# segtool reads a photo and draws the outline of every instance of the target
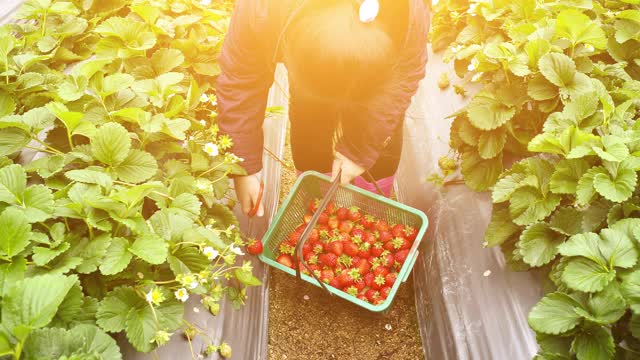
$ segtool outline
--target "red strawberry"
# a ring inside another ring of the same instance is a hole
[[[319,258],[320,262],[327,266],[331,268],[335,268],[337,264],[337,262],[338,256],[333,253],[325,253],[320,255],[319,254]]]
[[[405,236],[408,240],[412,242],[416,239],[418,234],[418,230],[416,228],[412,227],[406,227],[405,232]]]
[[[303,217],[303,220],[305,224],[308,224],[311,220],[311,219],[313,216],[313,214],[306,213]]]
[[[353,206],[348,209],[348,217],[351,221],[356,222],[360,221],[362,218],[362,214],[357,206]]]
[[[334,214],[336,210],[336,206],[334,202],[332,201],[330,201],[327,205],[325,209],[325,211],[327,214],[332,215]]]
[[[361,260],[356,267],[357,267],[358,272],[363,276],[370,272],[371,267],[368,261],[363,261]]]
[[[313,261],[317,263],[317,258],[315,254],[311,252],[306,252],[308,253],[303,254],[303,259],[308,263],[310,262],[312,258],[316,257]]]
[[[352,265],[353,267],[357,267],[358,265],[362,260],[360,257],[356,256],[355,256],[353,257],[352,258]]]
[[[405,235],[405,229],[404,225],[400,224],[397,224],[392,227],[391,232],[392,233],[394,237],[400,237]]]
[[[373,244],[374,245],[370,248],[371,252],[371,255],[375,257],[378,257],[384,252],[383,245],[381,242],[377,242]]]
[[[339,220],[343,221],[348,219],[349,217],[349,210],[343,207],[341,207],[337,209],[336,214]]]
[[[366,287],[372,287],[375,277],[376,276],[372,273],[366,273],[363,278],[365,283]]]
[[[308,254],[314,254],[312,253],[313,249],[313,242],[311,241],[306,241],[302,246],[302,252],[303,256],[306,256]]]
[[[354,285],[358,290],[358,292],[361,292],[366,286],[366,285],[363,278],[361,278],[359,279],[354,281]]]
[[[338,237],[340,241],[349,241],[351,240],[351,236],[348,234],[344,233],[340,232],[342,233],[339,233]]]
[[[377,231],[376,233],[365,232],[365,236],[363,238],[364,241],[372,244],[378,241]]]
[[[353,230],[354,226],[352,222],[348,220],[344,220],[346,221],[342,221],[339,225],[339,228],[340,232],[345,232],[343,233],[351,234],[352,230]]]
[[[336,278],[341,287],[349,287],[353,285],[354,281],[350,274],[348,272],[344,272],[339,275]]]
[[[294,231],[300,234],[302,234],[306,228],[307,226],[307,224],[303,223],[301,224],[299,224]]]
[[[385,277],[381,275],[380,275],[375,276],[375,277],[371,287],[376,290],[380,290],[385,284],[386,282]]]
[[[385,284],[390,287],[394,284],[397,278],[397,273],[388,273],[385,277]]]
[[[393,249],[398,250],[403,250],[411,248],[411,244],[406,238],[402,237],[395,237],[391,242],[393,245]]]
[[[391,291],[391,287],[387,286],[385,286],[380,289],[380,298],[383,299],[387,299]]]
[[[248,252],[253,255],[260,255],[263,251],[263,246],[262,242],[255,239],[249,239],[247,249]]]
[[[385,243],[384,242],[383,249],[390,252],[394,252],[395,250],[393,242],[390,241]]]
[[[372,229],[376,220],[375,219],[372,215],[366,215],[360,220],[360,224],[366,229]]]
[[[331,230],[327,224],[321,224],[317,226],[317,228],[320,234],[322,235],[323,232],[329,233],[328,232]]]
[[[366,249],[360,248],[360,250],[358,254],[359,257],[363,259],[369,259],[371,256],[371,252],[369,248],[367,247]]]
[[[342,255],[343,251],[343,242],[339,241],[334,241],[329,243],[326,250],[338,256]]]
[[[367,302],[368,301],[367,297],[363,294],[358,294],[357,298],[360,300]]]
[[[329,285],[335,288],[340,288],[340,284],[338,280],[336,279],[338,278],[334,278],[329,281]]]
[[[279,253],[293,255],[295,249],[288,241],[285,241],[281,242],[278,248],[279,252]]]
[[[363,229],[358,228],[354,228],[350,233],[352,237],[359,237],[364,240],[365,240],[368,235],[367,234]]]
[[[395,256],[395,261],[399,263],[401,266],[405,262],[408,256],[409,250],[404,249],[406,250],[401,250],[396,253]]]
[[[352,257],[356,256],[358,254],[359,250],[358,246],[351,241],[344,241],[343,244],[343,249],[346,254]]]
[[[301,233],[297,232],[292,232],[289,236],[288,241],[291,245],[295,246],[297,244],[301,237]]]
[[[335,276],[333,270],[329,269],[324,269],[326,270],[321,270],[320,280],[327,284],[331,282],[330,281],[334,279]]]
[[[377,220],[375,223],[375,229],[380,232],[387,231],[391,230],[390,229],[389,226],[387,222],[383,220]]]
[[[317,223],[317,224],[321,225],[325,225],[328,223],[329,217],[327,213],[326,212],[322,212],[319,217]]]
[[[290,268],[294,268],[294,264],[293,260],[291,256],[287,254],[282,254],[277,257],[276,261],[282,265],[283,265]]]
[[[308,241],[315,242],[319,241],[319,237],[320,238],[318,229],[314,229],[316,228],[312,229],[307,240]]]
[[[333,216],[329,217],[327,224],[328,225],[330,229],[337,229],[340,224],[340,222],[337,217]]]
[[[365,295],[369,302],[374,303],[379,297],[379,292],[373,289],[370,289],[366,291]]]
[[[389,268],[394,265],[395,259],[395,258],[393,254],[389,252],[383,252],[383,254],[381,256],[381,260],[382,260],[380,264],[385,267]]]
[[[313,253],[318,254],[322,253],[324,251],[324,247],[322,243],[318,242],[317,242],[313,245],[312,249]]]
[[[379,239],[384,243],[386,243],[393,239],[393,234],[387,231],[383,231],[379,233]]]
[[[378,266],[373,269],[373,271],[374,275],[378,276],[379,275],[386,277],[387,274],[389,274],[389,269],[383,266]]]
[[[321,200],[319,199],[315,199],[311,201],[308,208],[309,212],[314,213],[316,212],[320,204]]]

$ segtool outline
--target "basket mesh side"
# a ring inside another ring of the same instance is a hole
[[[302,180],[297,188],[293,189],[294,194],[284,210],[281,217],[276,219],[273,225],[273,232],[266,245],[269,251],[265,251],[266,256],[274,260],[278,253],[278,245],[300,224],[309,204],[313,199],[323,197],[331,185],[329,181],[312,175],[307,175]],[[363,212],[384,220],[391,224],[399,223],[419,229],[422,225],[422,219],[415,214],[389,204],[383,203],[376,199],[346,188],[340,187],[337,191],[334,200],[337,206],[358,206]]]

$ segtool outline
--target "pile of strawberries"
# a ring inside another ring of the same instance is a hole
[[[385,221],[363,213],[358,207],[338,207],[333,203],[329,203],[302,248],[302,256],[309,267],[321,281],[360,299],[376,305],[382,303],[388,296],[402,266],[406,260],[410,249],[417,236],[417,229],[400,224],[390,224]],[[295,269],[296,264],[304,273],[309,273],[304,266],[295,262],[293,257],[295,248],[299,241],[304,230],[317,210],[320,201],[316,199],[309,204],[308,211],[304,216],[303,222],[280,243],[277,260],[280,264]]]

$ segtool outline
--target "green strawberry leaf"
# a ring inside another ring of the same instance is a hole
[[[547,223],[534,223],[526,228],[522,233],[516,246],[519,250],[524,262],[534,267],[539,267],[547,264],[555,258],[558,252],[558,246],[565,240],[565,236],[551,229]]]
[[[462,156],[462,173],[464,177],[465,184],[476,191],[485,191],[496,182],[503,168],[502,160],[502,156],[500,155],[492,159],[483,159],[475,152],[465,152]]]
[[[112,166],[116,166],[122,163],[128,156],[131,146],[131,140],[127,131],[123,126],[117,123],[108,123],[101,126],[91,140],[91,150],[94,157],[103,163]]]
[[[556,32],[557,36],[565,38],[571,41],[574,46],[583,43],[591,45],[597,49],[605,49],[607,45],[607,37],[600,24],[593,21],[587,16],[578,10],[572,9],[561,11],[557,16],[556,25]]]
[[[562,274],[562,279],[564,283],[572,289],[589,293],[601,291],[616,277],[616,271],[591,260],[584,258],[574,258],[568,262]]]
[[[32,235],[30,223],[24,213],[13,207],[5,209],[0,215],[0,253],[1,253],[10,258],[22,252],[29,245]]]
[[[107,296],[99,303],[96,315],[96,322],[105,331],[114,333],[124,330],[126,326],[127,315],[132,309],[146,307],[146,301],[140,297],[132,287],[118,287],[107,294]]]
[[[128,251],[129,243],[126,239],[117,237],[112,239],[111,243],[101,264],[99,267],[100,271],[103,275],[114,275],[124,270],[128,265],[132,258],[132,254]]]
[[[514,224],[510,217],[508,208],[498,208],[494,207],[491,220],[486,231],[485,230],[484,238],[485,246],[490,247],[500,245],[516,234],[520,228]]]
[[[484,159],[490,159],[496,157],[503,149],[506,142],[506,132],[503,126],[499,128],[494,130],[481,132],[480,136],[478,140],[478,152],[480,156]]]
[[[630,198],[634,190],[637,183],[637,174],[631,169],[623,168],[619,168],[617,172],[613,177],[608,174],[599,173],[594,176],[593,185],[596,191],[605,198],[614,202],[622,202]]]
[[[528,318],[529,325],[538,333],[557,335],[568,331],[576,327],[580,323],[581,317],[573,309],[582,307],[578,302],[569,296],[560,292],[556,292],[547,295],[534,306],[530,312]]]
[[[553,230],[563,234],[569,236],[575,235],[583,232],[582,226],[583,214],[576,209],[572,207],[562,207],[557,210],[552,216],[550,220],[549,225]]]
[[[579,181],[590,168],[590,164],[584,159],[565,159],[556,164],[555,170],[550,181],[550,191],[556,194],[575,194],[577,191]]]
[[[161,264],[166,261],[168,253],[168,243],[163,238],[151,233],[139,235],[129,249],[130,252],[147,262],[151,264]]]
[[[134,149],[130,151],[129,155],[125,158],[123,162],[118,165],[115,170],[120,180],[131,183],[140,183],[148,180],[155,175],[158,169],[157,162],[151,154],[143,151]]]
[[[600,234],[601,240],[599,244],[599,248],[602,254],[611,266],[623,268],[632,268],[637,262],[639,254],[635,245],[629,237],[625,234],[623,232],[611,229],[603,229]]]
[[[581,329],[577,334],[572,344],[572,350],[575,352],[578,359],[608,359],[613,358],[615,349],[614,344],[614,340],[609,329],[601,326],[589,326]]]
[[[509,210],[514,222],[519,225],[528,225],[542,220],[551,214],[560,203],[561,197],[555,194],[550,193],[545,196],[541,194],[539,190],[531,187],[524,187],[515,191],[510,199]]]
[[[496,129],[503,125],[511,119],[512,119],[516,112],[515,108],[506,105],[489,92],[481,91],[473,98],[467,108],[469,121],[470,121],[472,125],[479,129],[487,131]]]

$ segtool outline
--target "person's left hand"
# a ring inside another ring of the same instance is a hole
[[[332,180],[335,180],[339,171],[342,170],[340,182],[343,184],[347,184],[351,183],[354,179],[364,173],[366,169],[360,166],[352,161],[342,154],[336,151],[335,157],[332,168]]]

